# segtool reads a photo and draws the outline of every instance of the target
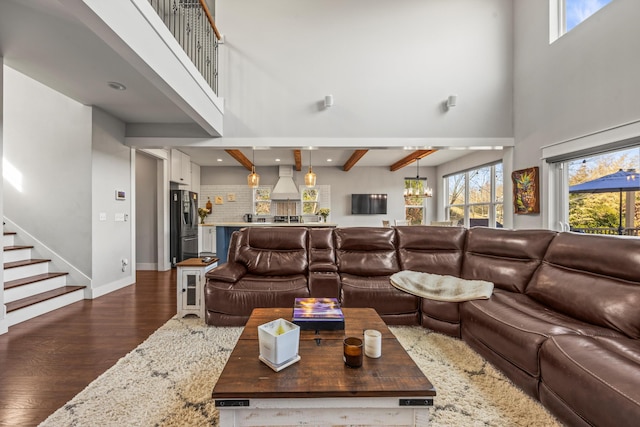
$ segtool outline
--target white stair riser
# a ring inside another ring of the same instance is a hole
[[[15,245],[15,235],[11,234],[13,235],[3,235],[3,246],[11,246]]]
[[[23,260],[31,259],[31,248],[26,249],[12,250],[8,251],[4,251],[4,262],[13,262]]]
[[[7,314],[7,321],[9,327],[65,306],[84,299],[84,291],[80,289],[77,291],[46,301],[8,313]]]
[[[40,274],[47,273],[49,268],[49,263],[45,262],[34,264],[25,266],[6,269],[4,271],[4,281],[6,282]]]
[[[5,298],[5,303],[8,303],[40,293],[46,292],[66,285],[66,276],[59,276],[52,278],[36,282],[26,285],[13,288],[6,290],[4,294]]]

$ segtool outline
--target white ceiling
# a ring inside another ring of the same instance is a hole
[[[143,123],[179,123],[194,124],[193,120],[146,77],[139,72],[86,25],[76,19],[69,10],[73,6],[71,1],[31,0],[0,0],[0,52],[5,64],[83,104],[99,107],[128,124]],[[182,151],[191,156],[192,161],[202,166],[239,165],[222,148],[200,147],[180,147]],[[378,147],[369,151],[355,166],[388,166],[410,154],[413,151],[395,148],[383,149]],[[293,148],[258,150],[253,154],[250,149],[242,148],[242,152],[250,159],[255,155],[255,163],[259,166],[283,164],[294,165]],[[343,166],[355,149],[321,148],[312,152],[312,166]],[[421,166],[435,166],[469,154],[469,150],[441,150],[419,161]],[[110,81],[121,82],[128,88],[124,91],[117,91],[107,86]],[[306,167],[309,163],[308,150],[303,150],[302,163]]]

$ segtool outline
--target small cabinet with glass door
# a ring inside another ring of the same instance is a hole
[[[202,258],[191,258],[183,261],[177,264],[177,313],[178,317],[183,317],[189,314],[192,314],[204,319],[204,285],[206,280],[205,274],[218,265],[218,258],[212,257],[206,257]]]

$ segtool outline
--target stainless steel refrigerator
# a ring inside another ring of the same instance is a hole
[[[170,199],[170,259],[173,266],[186,259],[198,257],[198,194],[194,192],[183,190],[171,190]]]

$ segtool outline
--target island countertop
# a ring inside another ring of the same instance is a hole
[[[270,222],[214,222],[212,223],[199,224],[202,226],[216,227],[216,255],[219,259],[219,265],[227,262],[228,250],[231,237],[233,232],[242,228],[249,227],[296,227],[319,228],[333,228],[338,226],[334,223],[316,222],[292,223]]]

